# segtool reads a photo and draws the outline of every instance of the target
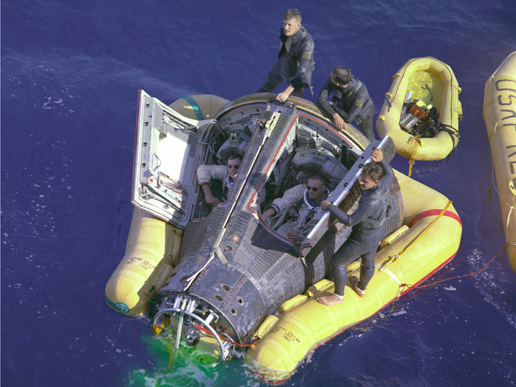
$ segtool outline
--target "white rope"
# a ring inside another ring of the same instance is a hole
[[[379,270],[381,272],[385,272],[399,285],[398,294],[396,298],[399,298],[401,295],[402,284],[401,283],[395,274],[387,268],[385,267],[382,268],[381,264],[375,263],[375,265]]]
[[[194,281],[197,277],[208,265],[213,259],[215,255],[215,253],[212,254],[212,255],[207,261],[203,267],[189,277],[186,281],[186,286],[184,289],[184,291],[188,290]]]
[[[516,242],[510,243],[509,240],[509,228],[510,218],[512,213],[514,209],[514,207],[513,206],[509,206],[510,209],[507,217],[506,230],[506,243],[509,245],[516,245]]]

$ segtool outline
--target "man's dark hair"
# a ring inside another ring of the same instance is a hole
[[[301,23],[302,19],[300,12],[296,9],[289,9],[284,13],[283,20],[286,21],[292,19],[294,19],[297,23]]]
[[[348,85],[351,80],[351,72],[348,68],[342,67],[337,67],[332,70],[332,71],[330,75],[330,78],[333,83],[338,83],[342,85]]]
[[[366,164],[363,168],[361,175],[368,177],[374,182],[378,182],[385,175],[381,166],[374,162],[371,162]]]
[[[326,185],[327,187],[327,183],[325,177],[318,173],[314,173],[310,175],[308,179],[317,180],[321,181],[325,187]]]
[[[228,159],[228,161],[231,160],[236,159],[240,159],[238,160],[242,161],[242,156],[238,154],[231,154]]]

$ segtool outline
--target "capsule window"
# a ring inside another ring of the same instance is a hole
[[[221,286],[224,291],[228,292],[230,291],[230,287],[228,285],[224,284],[221,285]]]
[[[217,294],[215,294],[214,297],[216,300],[221,302],[222,300],[223,302],[223,297],[221,295]]]

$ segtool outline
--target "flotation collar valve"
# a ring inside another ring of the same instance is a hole
[[[175,345],[176,349],[178,349],[183,327],[185,316],[191,324],[194,320],[209,331],[218,342],[220,350],[220,357],[223,362],[231,358],[231,348],[229,344],[224,343],[219,335],[211,325],[211,323],[216,323],[219,319],[218,315],[213,311],[209,309],[205,310],[198,310],[196,309],[199,303],[195,298],[182,294],[180,294],[172,301],[166,298],[162,303],[158,311],[154,317],[152,325],[154,327],[159,327],[163,324],[164,314],[170,314],[179,313],[179,320]],[[195,312],[207,315],[204,319],[196,314]]]

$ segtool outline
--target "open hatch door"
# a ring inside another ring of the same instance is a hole
[[[183,116],[161,102],[140,89],[139,97],[133,172],[132,201],[133,205],[158,217],[170,223],[179,228],[184,229],[191,215],[195,208],[197,196],[197,185],[196,172],[199,165],[204,162],[207,152],[206,142],[202,141],[203,135],[209,131],[216,121],[212,120],[197,121]]]

